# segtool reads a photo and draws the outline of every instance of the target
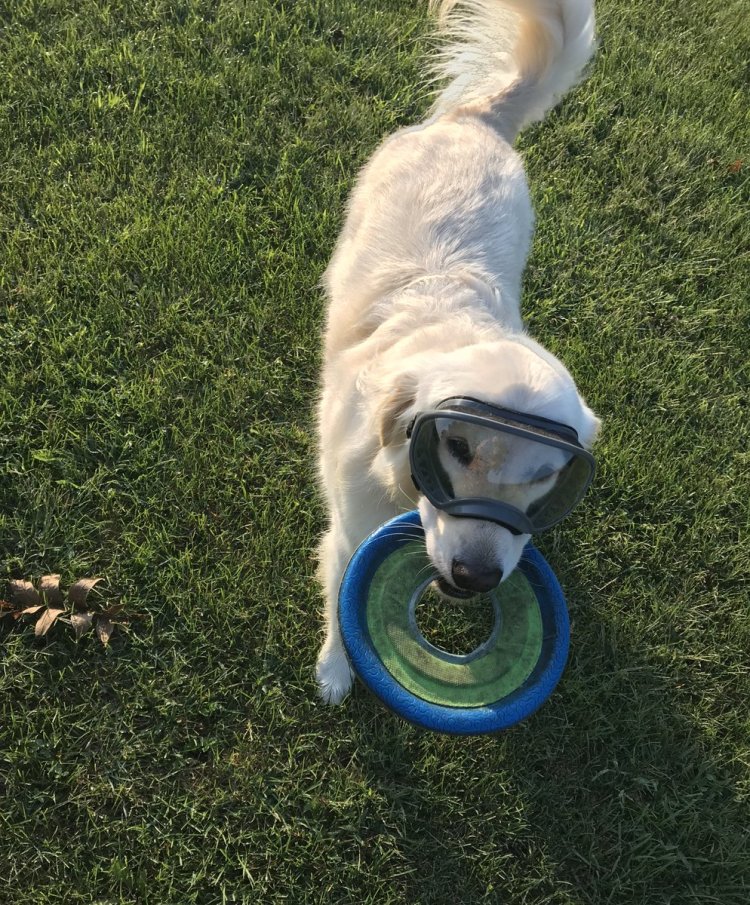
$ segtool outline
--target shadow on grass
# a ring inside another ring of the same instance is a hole
[[[556,696],[525,724],[495,738],[473,739],[439,738],[409,727],[385,712],[374,716],[361,691],[355,706],[371,724],[361,732],[359,754],[372,785],[390,800],[399,813],[402,853],[413,870],[408,883],[411,902],[491,901],[542,903],[612,903],[616,905],[716,903],[735,905],[747,902],[750,889],[750,853],[747,830],[749,814],[741,772],[732,766],[731,741],[698,726],[687,688],[654,657],[618,637],[615,651],[609,626],[601,622],[589,624],[574,642],[571,661]]]
[[[6,814],[15,833],[56,855],[48,864],[20,862],[19,876],[31,889],[43,884],[63,884],[84,902],[108,889],[114,875],[131,901],[141,901],[143,889],[157,889],[161,901],[213,905],[226,891],[245,901],[276,901],[276,891],[295,902],[460,903],[488,902],[518,905],[744,905],[750,885],[745,777],[732,764],[734,739],[714,731],[722,721],[721,702],[692,698],[676,664],[662,666],[658,655],[617,634],[615,626],[591,614],[574,631],[571,660],[555,697],[525,724],[497,737],[457,739],[417,730],[386,711],[360,686],[341,710],[315,703],[309,662],[301,663],[297,648],[255,649],[241,633],[229,649],[216,637],[156,635],[159,645],[131,638],[114,639],[111,652],[62,638],[38,647],[30,636],[11,644],[12,714]],[[97,851],[91,871],[72,874],[64,858],[72,839],[80,851]],[[128,851],[127,872],[121,867],[121,851]]]

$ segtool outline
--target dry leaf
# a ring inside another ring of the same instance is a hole
[[[4,600],[0,600],[0,619],[10,618],[13,620],[18,620],[22,614],[20,608],[9,602]]]
[[[96,631],[100,641],[106,646],[108,644],[113,631],[113,623],[105,616],[99,616],[96,622]]]
[[[35,625],[35,637],[43,637],[49,630],[57,619],[64,611],[63,609],[56,609],[48,608],[45,611],[37,621]]]
[[[72,613],[70,619],[76,635],[76,639],[80,639],[83,635],[92,629],[93,623],[93,613],[87,611],[79,612],[81,611]]]
[[[80,579],[70,586],[68,593],[68,597],[74,608],[82,608],[85,604],[88,595],[90,591],[95,585],[103,580],[102,578],[86,578]]]
[[[28,605],[40,604],[41,600],[39,594],[31,582],[20,580],[12,580],[9,582],[11,595],[16,603]]]
[[[39,611],[39,610],[43,608],[43,604],[39,604],[39,605],[28,607],[22,610],[21,613],[23,615],[32,615]]]
[[[59,574],[41,576],[39,584],[39,590],[44,596],[48,604],[54,606],[63,606],[63,597],[59,586],[60,578]]]
[[[117,616],[124,610],[124,605],[121,601],[113,604],[109,607],[103,611],[103,615],[110,618]]]
[[[740,172],[743,166],[743,159],[735,159],[728,167],[728,172],[732,174],[736,174]]]

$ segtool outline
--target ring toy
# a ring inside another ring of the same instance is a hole
[[[542,555],[528,543],[516,569],[502,584],[487,595],[494,621],[488,639],[466,654],[449,653],[427,641],[417,622],[417,607],[438,575],[427,554],[419,514],[417,510],[398,516],[379,528],[359,546],[347,567],[339,591],[339,622],[344,645],[355,673],[385,705],[410,722],[431,730],[460,736],[499,732],[529,717],[550,696],[564,671],[569,645],[569,621],[565,599],[556,577]],[[450,599],[440,603],[450,608]]]

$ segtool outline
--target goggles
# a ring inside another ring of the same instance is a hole
[[[468,397],[454,397],[442,401],[435,409],[417,414],[407,430],[412,479],[416,487],[437,508],[453,516],[483,519],[502,525],[515,534],[538,533],[560,522],[581,500],[594,476],[595,464],[593,456],[582,447],[573,428],[549,419],[503,409]]]

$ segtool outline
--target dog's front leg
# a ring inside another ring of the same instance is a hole
[[[351,688],[353,681],[353,674],[342,642],[338,621],[338,597],[339,585],[352,553],[334,525],[327,533],[322,540],[320,551],[320,570],[319,575],[325,597],[325,612],[326,638],[318,657],[316,672],[320,696],[325,703],[337,704],[344,698]]]

